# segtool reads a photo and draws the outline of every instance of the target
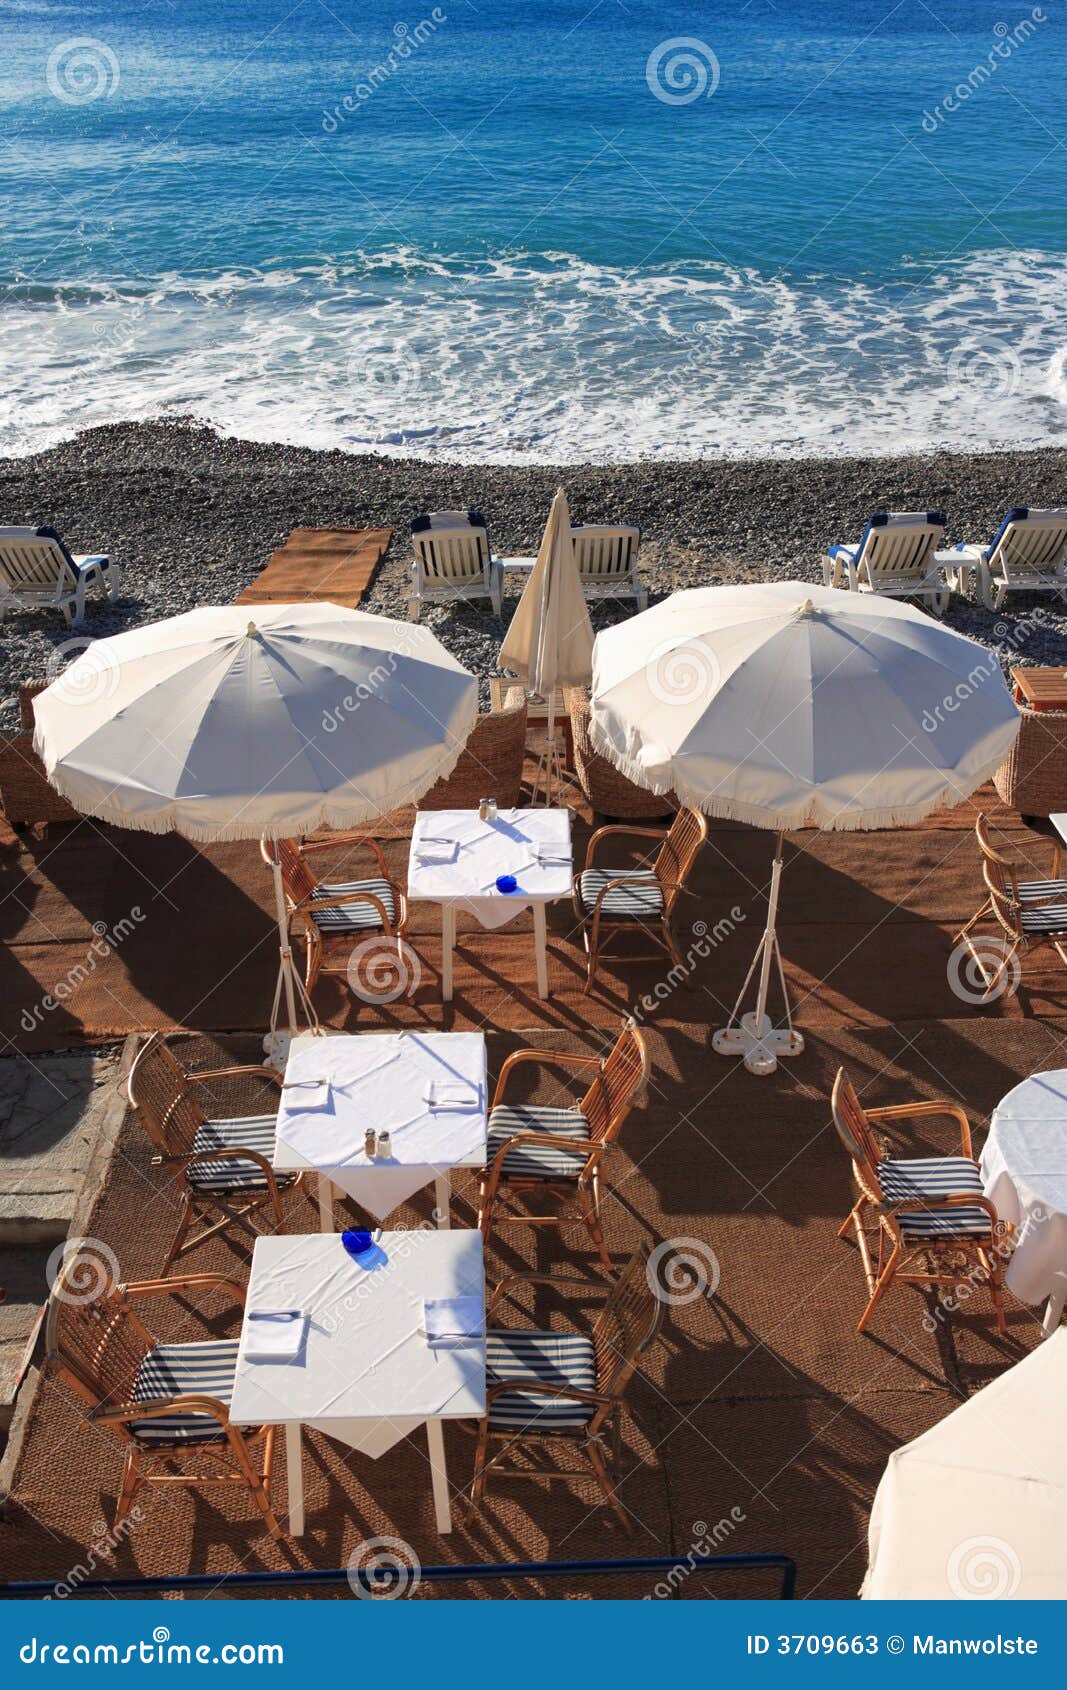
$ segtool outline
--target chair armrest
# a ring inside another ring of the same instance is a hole
[[[568,1151],[583,1155],[587,1162],[595,1156],[601,1155],[608,1146],[582,1138],[568,1139],[556,1134],[540,1133],[536,1131],[523,1131],[516,1134],[502,1143],[489,1166],[490,1192],[495,1190],[503,1171],[502,1162],[510,1152],[525,1145],[540,1145],[554,1149]]]
[[[962,1152],[969,1160],[974,1160],[969,1120],[963,1106],[948,1100],[934,1100],[866,1110],[867,1119],[874,1121],[886,1121],[938,1116],[947,1116],[956,1120],[960,1128]]]
[[[381,899],[377,894],[361,891],[325,897],[310,896],[293,906],[292,916],[307,915],[314,911],[323,911],[339,907],[365,903],[372,904],[378,912],[382,925],[387,928],[391,923]],[[399,896],[396,888],[392,888],[395,897]]]
[[[992,1201],[981,1193],[964,1191],[944,1194],[936,1198],[925,1199],[920,1197],[904,1198],[878,1205],[882,1212],[889,1214],[924,1212],[949,1212],[955,1208],[982,1208],[989,1217],[993,1233],[1008,1236],[1014,1230],[1012,1224],[1000,1218]]]
[[[150,1399],[113,1408],[91,1409],[86,1418],[96,1425],[123,1424],[139,1420],[194,1414],[209,1416],[217,1420],[221,1428],[227,1429],[229,1425],[229,1412],[222,1402],[209,1396],[196,1394],[184,1394],[168,1398]]]
[[[581,1070],[601,1070],[601,1058],[581,1054],[530,1049],[521,1049],[508,1056],[501,1067],[490,1108],[495,1108],[501,1101],[509,1074],[519,1065],[528,1064],[569,1066]]]
[[[222,1273],[207,1273],[195,1275],[174,1276],[163,1279],[125,1283],[120,1288],[124,1296],[131,1300],[141,1297],[164,1295],[170,1296],[177,1293],[219,1287],[224,1287],[232,1293],[239,1306],[244,1307],[246,1298],[246,1288],[237,1280]]]
[[[488,1387],[486,1394],[487,1410],[497,1396],[515,1394],[548,1395],[566,1400],[571,1400],[598,1406],[614,1406],[617,1399],[600,1393],[579,1388],[560,1385],[540,1380],[532,1376],[527,1377],[519,1376],[512,1380],[503,1381]]]
[[[589,839],[586,855],[585,868],[591,867],[597,846],[603,838],[623,834],[633,837],[650,838],[662,842],[666,837],[669,830],[621,824],[609,824],[596,830]]]
[[[270,1162],[263,1154],[248,1147],[220,1147],[193,1153],[187,1157],[175,1159],[171,1166],[181,1166],[186,1172],[191,1167],[201,1162],[238,1161],[251,1161],[263,1172],[267,1180],[269,1190],[274,1200],[278,1199],[277,1185],[273,1168]]]
[[[202,1081],[233,1077],[244,1075],[256,1075],[275,1083],[280,1089],[282,1082],[281,1076],[259,1064],[251,1064],[212,1070],[183,1071],[188,1081],[198,1083]]]
[[[564,1285],[578,1288],[606,1298],[615,1287],[612,1282],[587,1279],[581,1276],[553,1273],[521,1272],[509,1275],[497,1283],[491,1294],[486,1311],[487,1322],[504,1294],[510,1287],[520,1284],[543,1285],[555,1288]]]
[[[349,832],[342,832],[327,840],[302,841],[300,845],[301,855],[308,856],[323,851],[361,847],[369,849],[376,858],[383,879],[389,879],[382,848],[379,842],[374,838]]]

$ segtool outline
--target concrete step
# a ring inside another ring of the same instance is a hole
[[[119,1073],[119,1058],[74,1054],[0,1058],[0,1246],[55,1244],[66,1238]]]
[[[0,1307],[0,1435],[5,1434],[11,1422],[16,1393],[29,1363],[48,1290],[46,1271],[53,1247],[39,1245],[0,1249],[0,1285],[5,1295]]]

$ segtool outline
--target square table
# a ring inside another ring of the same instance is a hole
[[[421,1424],[425,1423],[438,1531],[451,1531],[451,1515],[442,1423],[447,1418],[480,1418],[486,1409],[483,1240],[477,1229],[427,1230],[380,1234],[377,1265],[365,1267],[347,1254],[337,1234],[259,1236],[255,1242],[245,1311],[301,1310],[307,1318],[307,1333],[298,1359],[289,1361],[251,1360],[246,1355],[247,1318],[242,1330],[229,1415],[234,1424],[249,1427],[271,1424],[285,1427],[290,1531],[298,1537],[305,1529],[300,1427],[307,1424],[376,1460]],[[483,1335],[459,1346],[431,1346],[422,1327],[424,1298],[475,1297],[482,1312]]]
[[[1016,702],[1023,703],[1034,712],[1067,710],[1067,669],[1060,667],[1018,667],[1011,670]]]
[[[501,809],[493,820],[481,822],[477,810],[446,810],[418,813],[414,826],[408,874],[408,901],[427,900],[441,904],[443,944],[442,989],[445,1002],[452,1000],[457,908],[471,913],[485,927],[494,930],[532,905],[538,993],[542,999],[548,998],[546,903],[570,896],[573,875],[570,811],[564,808]],[[456,848],[451,861],[420,861],[420,847],[428,840],[451,840]],[[499,892],[496,877],[511,874],[519,882],[514,893]],[[557,854],[553,861],[539,861],[538,850]]]
[[[333,1231],[332,1190],[337,1186],[381,1221],[416,1191],[434,1181],[438,1226],[449,1226],[450,1168],[483,1165],[486,1158],[487,1088],[485,1036],[480,1033],[405,1032],[385,1034],[299,1034],[291,1043],[282,1090],[273,1163],[276,1172],[318,1171],[321,1229]],[[367,1158],[364,1147],[366,1128],[390,1131],[391,1158]],[[426,1101],[429,1085],[462,1089],[466,1099],[443,1093],[437,1106]],[[326,1080],[329,1094],[323,1096],[311,1082]],[[457,1101],[473,1103],[473,1107],[449,1107]]]

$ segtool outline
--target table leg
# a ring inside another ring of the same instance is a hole
[[[453,957],[456,934],[456,914],[454,905],[445,904],[442,908],[442,1001],[451,1002],[453,995]]]
[[[292,1536],[302,1536],[305,1528],[305,1517],[302,1472],[301,1425],[297,1421],[286,1424],[286,1451],[289,1506],[289,1531]]]
[[[333,1212],[333,1191],[332,1182],[323,1172],[318,1175],[318,1200],[320,1224],[320,1231],[324,1233],[330,1233],[334,1231]]]
[[[442,1534],[451,1532],[452,1526],[450,1503],[450,1490],[445,1455],[442,1423],[438,1418],[426,1421],[427,1442],[431,1467],[432,1483],[437,1529]]]
[[[450,1229],[450,1208],[451,1190],[449,1174],[445,1173],[435,1177],[434,1183],[436,1222],[438,1229]]]
[[[1067,1297],[1067,1291],[1056,1291],[1049,1297],[1042,1323],[1043,1336],[1049,1337],[1057,1330],[1061,1322]]]
[[[533,905],[533,921],[535,941],[536,969],[538,993],[541,999],[547,999],[549,995],[548,988],[547,959],[547,931],[546,908],[544,902],[538,902]]]

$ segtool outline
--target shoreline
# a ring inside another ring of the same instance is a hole
[[[68,630],[57,612],[11,612],[0,625],[0,728],[15,726],[15,687],[29,675],[60,672],[68,643],[117,632],[200,605],[231,602],[296,526],[392,526],[394,541],[363,604],[368,611],[403,617],[410,555],[407,522],[422,510],[476,506],[485,516],[494,552],[535,552],[556,486],[566,486],[574,521],[630,523],[642,529],[641,572],[653,598],[686,587],[759,579],[821,580],[821,557],[828,542],[857,540],[872,509],[942,509],[947,513],[946,543],[989,540],[1010,505],[1051,506],[1067,501],[1067,448],[925,453],[907,457],[656,460],[606,465],[471,465],[243,441],[184,420],[95,427],[37,455],[0,460],[0,523],[52,524],[76,552],[107,551],[125,565],[125,598],[114,608],[93,597],[82,632]],[[949,623],[999,650],[1004,662],[1067,662],[1067,615],[1023,596],[995,618],[972,604],[954,600]],[[423,618],[451,650],[487,682],[518,590],[506,598],[503,624],[480,604],[430,609]],[[594,627],[628,616],[633,606],[594,606]]]

